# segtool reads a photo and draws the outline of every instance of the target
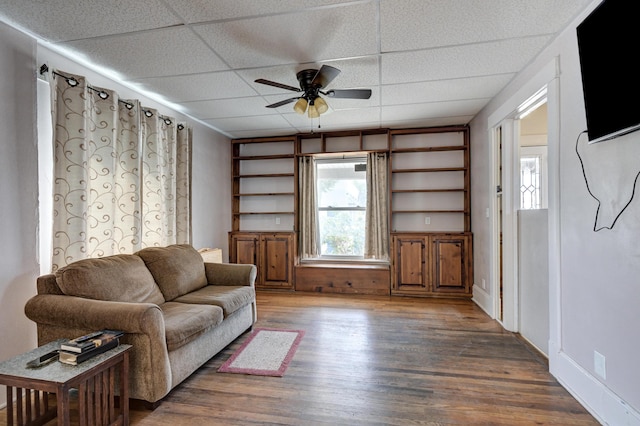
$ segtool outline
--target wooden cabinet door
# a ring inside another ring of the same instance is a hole
[[[393,238],[394,258],[394,280],[393,282],[394,290],[401,292],[423,292],[427,291],[427,284],[429,281],[429,272],[426,263],[428,246],[426,243],[428,237],[420,236],[396,236]]]
[[[452,292],[456,293],[460,292],[465,293],[468,291],[468,283],[469,281],[467,263],[467,236],[433,236],[432,241],[433,265],[434,277],[432,285],[434,292]]]
[[[292,288],[292,265],[291,256],[293,255],[292,238],[290,234],[264,234],[261,238],[261,284],[265,287]]]
[[[253,264],[257,266],[258,256],[257,257],[259,236],[256,234],[233,234],[231,239],[230,262],[240,264]]]

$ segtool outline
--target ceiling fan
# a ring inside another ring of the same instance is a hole
[[[328,106],[326,102],[320,95],[336,98],[365,99],[369,99],[372,93],[370,89],[338,89],[323,91],[324,88],[339,75],[341,71],[337,68],[326,65],[322,65],[321,69],[306,69],[297,73],[296,76],[300,86],[299,88],[264,79],[257,79],[255,82],[296,92],[302,92],[300,96],[287,99],[265,106],[268,108],[276,108],[297,101],[294,106],[294,111],[300,114],[304,114],[307,110],[309,118],[316,118],[328,110]]]

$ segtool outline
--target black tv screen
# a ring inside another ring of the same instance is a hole
[[[640,69],[636,65],[639,48],[638,19],[636,9],[637,5],[634,1],[622,0],[603,0],[577,28],[577,36],[586,115],[588,138],[591,143],[610,139],[640,129]]]

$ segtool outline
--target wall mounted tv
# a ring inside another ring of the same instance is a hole
[[[588,137],[590,143],[604,141],[640,129],[640,73],[636,64],[638,51],[637,46],[638,35],[637,30],[638,22],[635,2],[626,0],[603,0],[577,28],[577,35],[583,91],[584,95]]]

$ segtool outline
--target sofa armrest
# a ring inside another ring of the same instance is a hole
[[[155,335],[164,339],[164,321],[161,310],[157,305],[149,303],[131,303],[96,300],[78,297],[62,295],[37,295],[27,301],[24,310],[27,317],[38,324],[50,325],[72,329],[88,329],[93,330],[108,329],[121,330],[127,333],[137,333]]]
[[[28,300],[24,309],[26,316],[37,324],[39,346],[61,338],[72,338],[94,331],[104,329],[122,330],[126,334],[119,340],[133,346],[130,361],[130,397],[148,401],[153,403],[164,397],[172,388],[172,374],[166,342],[164,317],[159,306],[151,303],[132,303],[96,300],[64,295],[47,294],[35,296]]]
[[[257,269],[255,265],[249,264],[210,263],[205,263],[205,271],[208,284],[213,285],[249,286],[254,287],[257,274]]]

